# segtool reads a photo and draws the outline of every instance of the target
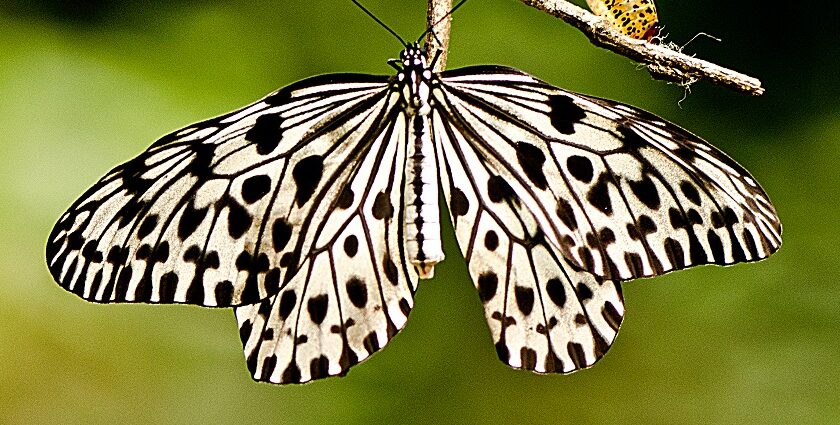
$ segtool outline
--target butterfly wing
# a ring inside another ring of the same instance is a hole
[[[616,336],[624,313],[618,281],[656,275],[705,263],[727,264],[763,259],[779,248],[781,225],[766,194],[743,168],[701,139],[648,113],[613,102],[566,92],[513,69],[498,67],[474,67],[444,72],[434,90],[434,132],[441,168],[442,184],[457,237],[482,300],[499,356],[512,366],[544,372],[568,372],[595,363]]]
[[[445,72],[434,96],[462,132],[477,135],[468,139],[471,147],[491,174],[483,185],[495,198],[512,197],[534,215],[540,229],[575,267],[607,279],[623,280],[652,276],[700,264],[727,264],[764,259],[781,246],[781,225],[769,198],[748,172],[717,149],[692,134],[653,115],[622,104],[563,91],[514,69],[499,67],[474,67]]]
[[[139,156],[115,168],[78,199],[56,224],[47,243],[47,262],[54,279],[66,289],[86,299],[98,302],[186,303],[210,306],[224,306],[254,303],[277,293],[282,284],[291,280],[310,253],[330,211],[348,202],[342,186],[356,170],[359,159],[368,149],[385,116],[394,108],[386,77],[346,74],[311,78],[286,87],[245,108],[187,127],[164,137]]]
[[[327,224],[317,235],[313,248],[305,259],[299,273],[281,288],[280,293],[261,304],[238,307],[236,313],[248,366],[254,380],[278,383],[300,383],[335,375],[340,375],[384,346],[406,323],[419,277],[407,261],[403,237],[403,192],[407,129],[405,116],[400,112],[377,137],[368,153],[362,158],[347,187],[357,195],[343,208],[329,211],[323,222]]]
[[[542,372],[566,373],[592,365],[604,355],[617,334],[624,312],[622,295],[618,284],[572,267],[555,246],[547,240],[534,215],[517,200],[513,191],[502,194],[485,183],[499,172],[497,167],[483,159],[480,152],[473,147],[480,136],[457,126],[435,113],[434,132],[443,179],[442,184],[459,245],[467,262],[470,274],[477,287],[499,357],[513,367]]]

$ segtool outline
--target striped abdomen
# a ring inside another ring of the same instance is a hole
[[[421,278],[432,278],[434,271],[434,265],[444,259],[441,241],[440,214],[438,201],[439,195],[436,158],[431,140],[428,117],[424,114],[409,115],[409,123],[406,170],[404,233],[408,259],[416,268]]]

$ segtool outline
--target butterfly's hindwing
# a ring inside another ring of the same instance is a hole
[[[619,285],[570,266],[554,244],[550,243],[531,212],[513,191],[498,189],[493,182],[500,174],[498,162],[486,161],[475,139],[476,135],[455,127],[452,122],[435,114],[435,138],[442,169],[442,184],[458,242],[478,291],[499,357],[511,366],[541,372],[567,373],[590,366],[603,356],[616,336],[623,317],[624,308]]]
[[[346,179],[369,139],[369,127],[382,119],[374,113],[384,109],[386,77],[348,75],[336,82],[334,77],[318,77],[296,83],[238,111],[182,129],[162,138],[141,155],[111,171],[85,194],[61,217],[47,243],[47,261],[54,278],[65,288],[91,301],[106,302],[188,303],[211,306],[241,305],[256,302],[276,293],[281,283],[290,280],[313,243],[309,230],[316,228],[338,196],[331,186]]]
[[[622,280],[658,275],[673,270],[709,263],[724,264],[763,259],[779,248],[781,227],[766,194],[746,171],[715,148],[687,132],[649,114],[621,104],[563,91],[514,69],[499,67],[473,67],[444,72],[434,96],[459,132],[475,135],[468,140],[482,162],[497,174],[489,182],[528,209],[547,238],[576,267],[602,278]]]
[[[345,195],[339,208],[330,210],[315,235],[316,244],[304,260],[300,272],[280,289],[279,294],[259,305],[237,307],[236,314],[249,368],[255,380],[279,383],[300,383],[329,376],[340,375],[384,346],[405,325],[419,278],[407,260],[402,232],[406,127],[405,115],[397,114],[372,145],[370,153],[363,156],[350,181],[342,191]]]

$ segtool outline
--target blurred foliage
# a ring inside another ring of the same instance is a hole
[[[391,73],[386,63],[401,47],[348,1],[179,1],[81,2],[8,0],[0,4],[0,294],[0,423],[222,423],[266,421],[282,423],[556,423],[579,422],[682,423],[837,423],[840,410],[840,291],[836,282],[840,225],[838,159],[840,152],[837,27],[828,0],[791,5],[784,10],[759,0],[684,2],[658,0],[657,5],[670,40],[681,44],[702,30],[724,39],[720,44],[700,37],[685,50],[763,79],[768,94],[755,99],[699,83],[679,108],[682,88],[654,81],[630,61],[594,47],[570,26],[512,0],[472,0],[455,15],[449,66],[494,62],[520,68],[570,90],[621,100],[657,113],[712,141],[751,170],[774,200],[785,227],[783,249],[766,262],[730,267],[706,267],[624,285],[628,313],[621,333],[609,354],[594,368],[567,376],[541,376],[509,369],[496,359],[478,299],[451,238],[446,241],[447,258],[432,281],[422,282],[408,326],[388,347],[343,377],[301,386],[282,387],[253,383],[246,372],[232,311],[181,306],[93,305],[65,292],[52,282],[42,259],[46,235],[62,211],[88,186],[112,166],[136,154],[168,130],[241,106],[280,86],[314,74],[345,71]],[[366,0],[365,4],[408,39],[424,30],[425,1]]]

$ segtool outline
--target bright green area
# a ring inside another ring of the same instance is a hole
[[[44,264],[44,243],[53,223],[71,202],[108,169],[140,152],[160,135],[191,122],[239,107],[278,87],[313,74],[344,71],[391,73],[385,61],[401,47],[348,1],[168,2],[91,2],[85,7],[57,1],[36,3],[19,0],[0,4],[0,423],[390,423],[831,423],[840,417],[840,291],[837,277],[840,237],[840,120],[836,24],[812,1],[783,13],[759,0],[686,2],[660,0],[659,11],[673,41],[680,43],[702,30],[723,38],[722,44],[700,38],[685,50],[763,78],[768,94],[756,99],[700,83],[678,108],[683,89],[654,81],[630,61],[594,47],[573,28],[512,0],[472,0],[455,16],[450,67],[489,62],[515,66],[568,89],[618,99],[658,113],[715,143],[752,171],[773,199],[785,227],[783,249],[766,262],[732,267],[706,267],[624,285],[628,314],[612,351],[592,369],[567,376],[540,376],[510,369],[496,359],[478,299],[451,238],[447,239],[448,260],[438,267],[436,280],[422,282],[408,326],[389,346],[343,378],[283,388],[251,382],[245,367],[232,311],[180,306],[91,305],[53,284]],[[369,7],[408,38],[424,29],[424,1],[366,0]]]

